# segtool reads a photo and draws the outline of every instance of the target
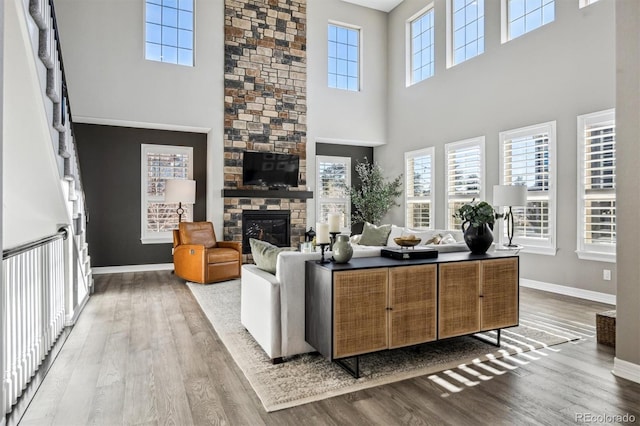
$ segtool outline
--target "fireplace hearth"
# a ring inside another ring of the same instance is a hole
[[[251,238],[262,240],[279,247],[291,247],[290,234],[290,216],[291,214],[289,210],[244,210],[242,213],[242,250],[243,254],[249,254],[251,251],[249,240]]]

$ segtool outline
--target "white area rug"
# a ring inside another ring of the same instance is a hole
[[[491,358],[499,358],[579,339],[578,334],[569,329],[557,326],[549,327],[533,319],[525,319],[521,316],[521,326],[502,330],[502,347],[498,348],[470,337],[462,337],[421,345],[417,347],[384,351],[360,357],[361,379],[355,379],[338,366],[318,354],[307,354],[289,358],[282,364],[273,365],[262,349],[240,323],[240,279],[212,285],[188,284],[197,301],[237,364],[243,372],[267,411],[275,411],[359,390],[458,367],[462,364],[468,364],[472,367]],[[486,374],[486,370],[478,368],[479,372]],[[487,333],[491,338],[496,334]]]

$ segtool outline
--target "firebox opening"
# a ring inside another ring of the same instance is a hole
[[[249,239],[252,238],[262,240],[279,247],[291,247],[290,236],[290,210],[248,210],[242,212],[242,227],[243,235],[242,246],[243,254],[251,253]]]

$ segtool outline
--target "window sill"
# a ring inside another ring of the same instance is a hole
[[[579,259],[584,260],[596,261],[603,262],[612,263],[616,263],[616,254],[612,253],[608,253],[596,252],[590,251],[576,250],[576,253]]]
[[[557,252],[557,248],[553,247],[544,247],[528,246],[521,243],[517,244],[522,246],[519,254],[534,254],[551,256],[555,256]]]
[[[165,244],[169,243],[172,245],[173,241],[172,237],[152,238],[148,237],[144,237],[140,239],[142,244]]]

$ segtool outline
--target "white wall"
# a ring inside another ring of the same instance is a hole
[[[222,229],[223,202],[221,192],[223,185],[222,136],[223,132],[224,4],[222,0],[195,0],[196,21],[195,67],[187,67],[144,60],[144,1],[82,0],[56,0],[55,5],[57,14],[74,121],[79,122],[137,127],[194,131],[208,133],[208,148],[207,217],[217,229]]]
[[[618,275],[617,296],[616,359],[614,365],[614,373],[640,383],[640,308],[640,264],[637,259],[640,248],[640,227],[638,227],[638,212],[640,208],[640,175],[637,170],[640,159],[639,137],[640,133],[640,41],[638,37],[640,29],[640,3],[635,0],[618,0],[616,7],[617,35],[617,94],[616,107],[618,160],[617,165],[618,187],[617,186],[618,208],[617,216],[619,229],[624,230],[618,234]]]
[[[387,14],[382,12],[337,0],[308,0],[307,41],[307,91],[308,106],[307,159],[307,185],[315,189],[315,142],[350,144],[370,146],[382,144],[386,142],[387,122],[386,118],[387,110]],[[360,28],[361,56],[361,89],[357,92],[329,88],[327,77],[328,36],[327,27],[330,22],[346,24]],[[311,199],[308,203],[308,223],[315,227],[315,203]]]
[[[70,220],[64,201],[64,195],[51,140],[50,124],[47,120],[51,113],[50,104],[43,99],[44,89],[40,84],[38,71],[43,65],[33,56],[23,1],[19,0],[8,0],[5,4],[5,26],[6,36],[2,47],[4,66],[3,82],[2,131],[2,173],[3,227],[2,238],[3,250],[56,233],[60,224],[69,224]]]
[[[431,146],[435,147],[436,199],[435,228],[445,227],[444,168],[444,144],[481,135],[486,136],[486,198],[491,201],[493,184],[498,184],[499,174],[498,132],[553,120],[557,121],[558,182],[557,189],[557,256],[523,254],[521,262],[521,276],[528,279],[607,293],[615,293],[615,264],[577,260],[576,247],[577,188],[576,119],[578,115],[615,107],[615,60],[614,1],[603,0],[583,9],[578,9],[578,1],[556,1],[556,18],[554,22],[504,44],[500,40],[500,1],[485,1],[485,53],[449,69],[445,65],[445,0],[435,0],[436,76],[410,87],[405,87],[405,22],[429,2],[423,0],[406,0],[390,13],[388,25],[389,37],[389,72],[388,145],[375,149],[375,157],[387,171],[403,171],[403,152]],[[395,223],[404,223],[403,208],[397,208],[389,217]],[[602,268],[614,270],[613,281],[602,281]]]

